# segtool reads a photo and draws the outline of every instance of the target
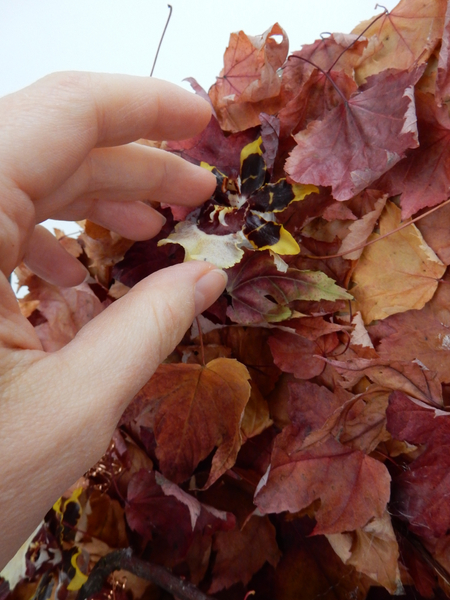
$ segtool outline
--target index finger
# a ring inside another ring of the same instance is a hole
[[[208,125],[211,113],[209,105],[201,98],[171,83],[151,78],[133,76],[69,72],[50,75],[21,91],[0,99],[0,169],[31,197],[39,197],[50,193],[76,170],[92,148],[100,146],[111,146],[123,144],[142,138],[157,140],[190,138]]]

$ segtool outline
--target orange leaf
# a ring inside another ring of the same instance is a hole
[[[369,38],[370,42],[365,51],[355,73],[357,81],[362,82],[369,76],[380,72],[388,68],[406,69],[426,61],[442,36],[447,0],[402,0],[391,12],[376,20],[365,21],[359,24],[351,33],[360,34],[374,21],[372,25],[364,33],[364,37]]]
[[[157,403],[154,420],[154,430],[157,446],[156,452],[163,475],[177,483],[184,481],[190,477],[200,461],[204,459],[217,447],[207,485],[211,485],[217,478],[233,465],[241,445],[241,436],[240,425],[244,410],[250,396],[249,373],[244,365],[233,359],[216,358],[203,367],[197,364],[165,364],[161,365],[145,388],[146,403],[151,404]]]
[[[353,281],[357,284],[351,291],[356,300],[356,308],[361,311],[365,324],[377,319],[383,319],[391,315],[413,309],[420,309],[431,299],[437,288],[439,279],[443,276],[446,267],[427,244],[416,227],[412,225],[381,240],[365,249],[353,273]],[[394,204],[388,201],[380,220],[380,235],[385,234],[397,228],[401,222],[401,210]],[[373,234],[369,239],[376,239],[379,234]]]
[[[234,132],[241,131],[260,124],[259,114],[263,112],[272,114],[278,110],[281,85],[281,80],[277,72],[284,62],[288,51],[288,41],[285,31],[276,23],[273,27],[260,36],[251,37],[246,35],[243,31],[231,34],[229,45],[224,56],[224,67],[215,85],[210,89],[209,94],[222,129]],[[276,40],[277,36],[282,36],[281,42]]]

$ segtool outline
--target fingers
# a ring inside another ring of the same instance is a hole
[[[41,226],[36,226],[29,243],[24,258],[24,263],[37,275],[49,283],[63,287],[69,287],[77,285],[83,282],[86,278],[88,274],[87,270],[78,260],[68,253],[52,234],[45,228]]]
[[[170,83],[151,78],[130,76],[80,73],[61,73],[46,77],[22,91],[0,99],[0,133],[0,161],[2,172],[7,173],[32,198],[48,196],[77,170],[92,148],[102,146],[113,146],[128,143],[140,138],[155,139],[181,139],[190,137],[201,131],[207,124],[210,118],[210,106],[202,99]]]
[[[8,276],[23,257],[35,224],[67,208],[68,198],[82,200],[75,193],[77,188],[91,200],[93,188],[87,184],[89,167],[90,153],[93,148],[126,144],[140,138],[161,139],[180,139],[193,136],[206,126],[210,117],[210,106],[202,99],[170,83],[143,77],[80,73],[59,73],[45,78],[22,91],[0,99],[0,269]],[[211,192],[213,181],[199,170],[197,185],[185,186],[180,194],[185,192],[189,203],[204,200]],[[133,200],[141,198],[151,186],[141,170],[139,186],[144,184],[144,190],[123,185],[123,195],[119,194],[121,201],[128,192]],[[175,187],[169,184],[176,179],[174,169],[166,168],[166,161],[160,161],[167,185],[161,184],[161,190],[176,196]],[[56,191],[81,168],[82,173],[72,181],[73,189],[68,188],[68,196]],[[102,192],[112,188],[104,172]],[[94,169],[94,175],[102,182],[101,167]],[[192,169],[188,181],[197,179]],[[97,210],[104,213],[106,206],[101,206]],[[40,215],[36,219],[36,208]]]
[[[215,191],[216,179],[212,173],[164,151],[137,144],[129,144],[124,146],[93,150],[75,173],[57,190],[45,198],[35,200],[36,221],[43,221],[50,215],[57,219],[78,220],[86,218],[95,220],[90,212],[92,200],[119,201],[153,200],[171,204],[195,206],[206,200]],[[132,236],[131,239],[143,239]]]

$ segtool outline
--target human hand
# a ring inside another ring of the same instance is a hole
[[[162,151],[131,142],[138,139],[181,139],[193,136],[207,125],[211,112],[206,102],[171,84],[153,79],[126,76],[69,73],[50,76],[17,93],[0,99],[0,394],[1,401],[0,470],[0,570],[37,525],[56,499],[103,455],[124,408],[180,340],[194,318],[218,297],[225,286],[225,275],[209,263],[187,263],[164,269],[139,282],[131,291],[87,324],[69,344],[54,354],[45,353],[31,324],[22,316],[7,278],[22,259],[36,274],[60,286],[81,284],[87,274],[83,266],[66,252],[51,234],[36,224],[48,218],[75,220],[87,218],[134,240],[150,239],[164,224],[158,212],[140,201],[147,199],[194,206],[208,198],[216,187],[213,174]]]

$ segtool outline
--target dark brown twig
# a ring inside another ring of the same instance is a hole
[[[150,563],[133,556],[131,548],[126,548],[112,552],[100,559],[91,572],[87,581],[81,588],[77,596],[77,600],[85,600],[102,590],[108,577],[113,571],[120,570],[125,570],[141,578],[152,582],[158,586],[181,600],[213,600],[211,597],[204,594],[195,586],[191,583],[181,579],[172,574],[169,570],[161,566]]]
[[[172,13],[172,9],[173,11],[172,5],[168,4],[169,12],[169,14],[164,28],[160,39],[155,57],[151,71],[150,76],[152,78],[153,74],[157,60],[162,43],[169,23]]]

